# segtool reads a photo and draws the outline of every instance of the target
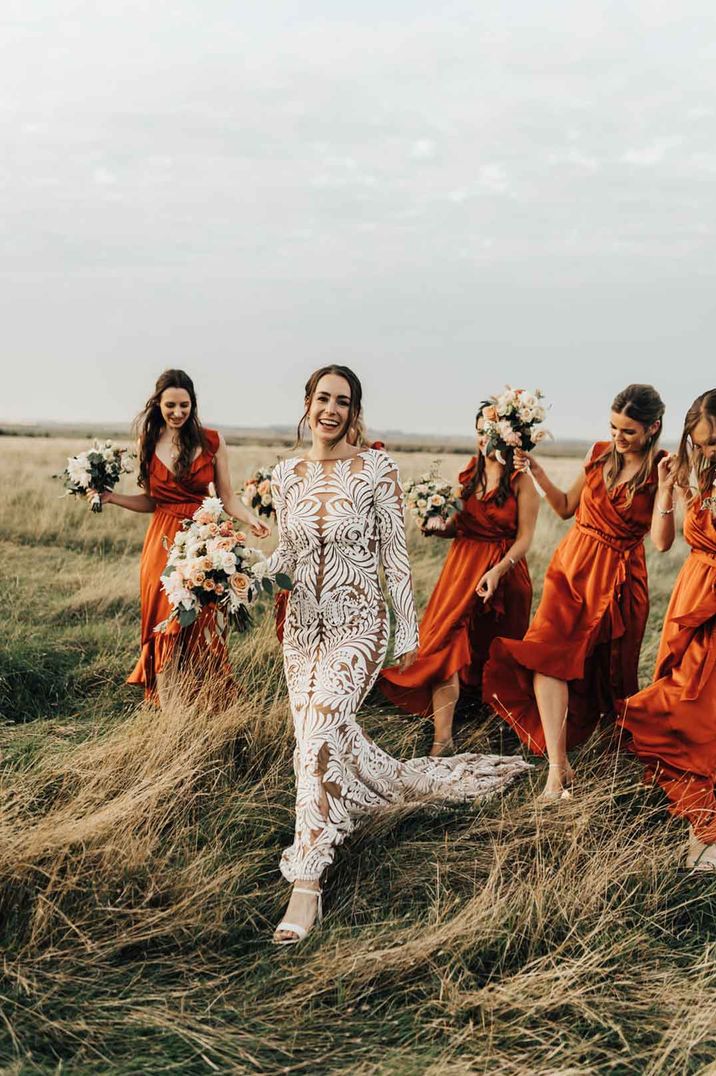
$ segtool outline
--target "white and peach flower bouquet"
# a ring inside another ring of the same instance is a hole
[[[484,449],[486,454],[494,454],[499,463],[505,464],[505,454],[508,450],[521,449],[527,453],[543,441],[551,436],[547,430],[537,428],[545,421],[547,408],[544,402],[544,393],[538,388],[532,394],[523,389],[507,387],[501,395],[492,397],[483,404],[480,413],[482,421],[481,431],[486,438]]]
[[[110,440],[101,443],[96,440],[91,448],[74,456],[68,457],[66,469],[52,477],[63,479],[67,491],[67,495],[84,496],[91,491],[91,511],[102,512],[101,493],[113,490],[123,474],[131,473],[133,468],[130,461],[135,455],[126,448],[116,447]]]
[[[173,620],[186,629],[196,621],[205,606],[214,605],[238,631],[246,631],[251,623],[249,608],[256,603],[262,592],[272,594],[274,584],[281,589],[291,590],[291,580],[281,572],[270,578],[266,570],[267,561],[262,552],[246,546],[246,534],[237,529],[236,521],[225,512],[222,501],[216,497],[206,497],[190,520],[184,520],[169,550],[166,568],[162,574],[162,585],[172,609],[168,618],[155,627],[155,631],[165,631]]]
[[[271,483],[272,468],[259,468],[253,475],[244,482],[244,487],[240,497],[245,506],[255,511],[260,516],[270,517],[276,513],[272,502]]]
[[[426,529],[438,528],[453,518],[463,507],[459,489],[439,475],[436,463],[430,471],[421,475],[418,479],[406,482],[404,488],[404,496],[406,507],[422,528]]]

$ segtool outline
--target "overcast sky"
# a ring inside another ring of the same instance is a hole
[[[654,382],[668,402],[667,432],[674,434],[692,397],[713,385],[716,318],[716,14],[713,1],[635,0],[525,0],[424,3],[420,0],[88,0],[3,0],[0,10],[0,304],[2,320],[1,420],[127,420],[140,408],[164,366],[183,366],[195,378],[206,423],[253,425],[295,422],[307,373],[327,360],[349,363],[365,382],[367,420],[374,428],[446,433],[470,430],[477,401],[506,383],[543,387],[553,405],[549,424],[558,435],[593,438],[603,432],[612,395],[631,380]]]

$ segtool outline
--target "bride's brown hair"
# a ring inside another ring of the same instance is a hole
[[[350,385],[350,404],[348,417],[344,426],[329,443],[333,449],[344,437],[351,435],[356,439],[350,442],[360,446],[366,443],[362,409],[362,385],[356,374],[346,366],[331,364],[322,367],[312,373],[305,386],[304,413],[297,427],[296,447],[302,443],[306,425],[309,416],[311,404],[319,383],[324,376],[333,375],[343,378]]]
[[[655,464],[665,406],[658,392],[653,386],[646,384],[631,384],[616,395],[611,406],[612,412],[628,417],[646,428],[658,423],[658,429],[648,436],[645,446],[643,462],[637,473],[626,483],[627,505],[631,504],[636,494],[649,482]],[[613,443],[598,459],[606,462],[605,483],[609,491],[615,486],[623,465],[623,458]]]
[[[716,477],[716,460],[708,460],[698,447],[694,445],[692,437],[694,429],[704,419],[710,423],[712,430],[716,431],[716,388],[700,394],[692,404],[687,412],[677,455],[676,472],[676,484],[684,491],[688,501],[692,501],[698,496],[705,496],[712,491]],[[692,487],[692,477],[695,481],[696,487]]]
[[[139,441],[139,462],[138,485],[145,489],[149,489],[149,475],[151,462],[164,425],[160,404],[162,395],[167,389],[176,388],[185,390],[189,395],[191,403],[191,411],[186,421],[179,429],[180,451],[176,461],[174,472],[176,478],[180,480],[186,477],[193,461],[197,448],[207,448],[207,443],[204,431],[199,420],[196,395],[192,379],[183,370],[170,369],[164,371],[157,380],[153,393],[136,419],[134,425],[134,429]]]

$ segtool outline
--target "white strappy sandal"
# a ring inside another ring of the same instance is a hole
[[[307,935],[317,926],[321,925],[323,919],[322,900],[322,889],[310,889],[303,887],[293,886],[293,892],[303,894],[316,896],[318,900],[317,914],[313,924],[308,928],[284,920],[274,929],[273,944],[283,946],[294,945],[304,940]],[[294,938],[280,939],[275,936],[281,932],[289,932],[296,935]]]
[[[716,845],[705,844],[696,836],[693,827],[689,826],[689,842],[686,861],[686,869],[702,872],[716,873]]]
[[[560,790],[551,791],[543,790],[538,797],[539,802],[544,803],[554,804],[560,801],[564,801],[572,799],[573,795],[573,784],[574,774],[568,764],[568,774],[565,774],[565,768],[564,764],[558,764],[549,763],[549,769],[560,769],[562,772],[562,777],[565,782]]]

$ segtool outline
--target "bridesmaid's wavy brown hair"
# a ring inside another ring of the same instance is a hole
[[[665,406],[658,392],[653,386],[646,384],[631,384],[615,396],[611,406],[612,412],[623,415],[648,428],[658,422],[658,430],[648,437],[644,451],[644,459],[638,471],[626,484],[627,499],[625,504],[630,505],[638,492],[647,485],[652,475],[656,460]],[[605,483],[608,490],[614,489],[623,466],[623,459],[613,442],[609,449],[595,462],[606,461]]]
[[[207,447],[205,434],[199,420],[196,395],[192,379],[183,370],[171,369],[164,371],[157,380],[154,391],[135,421],[134,428],[139,441],[139,460],[138,485],[148,490],[150,467],[157,443],[164,427],[160,404],[162,395],[168,389],[182,389],[188,393],[191,403],[191,411],[186,421],[179,430],[180,451],[174,469],[175,477],[179,480],[187,476],[198,447],[203,449]]]
[[[710,423],[712,430],[716,432],[716,388],[700,394],[692,404],[686,414],[681,438],[677,454],[676,475],[676,483],[684,492],[689,503],[699,496],[711,494],[716,478],[716,461],[709,461],[693,442],[692,436],[696,426],[704,419]],[[695,480],[695,489],[692,484]]]
[[[350,405],[348,418],[344,426],[329,443],[333,449],[344,437],[348,437],[350,443],[360,446],[365,444],[366,440],[362,408],[362,385],[356,374],[348,367],[335,364],[331,364],[322,367],[312,373],[305,386],[304,403],[304,413],[297,427],[296,447],[302,443],[312,401],[321,380],[324,376],[333,375],[341,377],[350,385]]]
[[[462,499],[466,500],[477,492],[483,497],[487,489],[486,464],[484,455],[478,451],[476,458],[476,464],[472,475],[462,488],[461,495]],[[511,481],[514,470],[514,449],[508,446],[502,453],[505,463],[495,497],[495,503],[501,507],[507,500],[511,494]],[[481,403],[476,416],[475,423],[476,430],[484,409],[493,405],[495,401],[487,400]]]

